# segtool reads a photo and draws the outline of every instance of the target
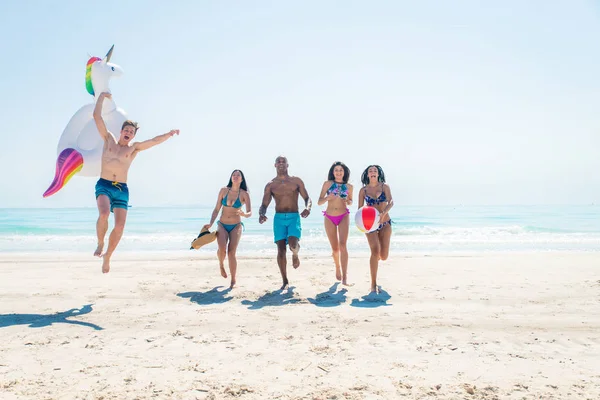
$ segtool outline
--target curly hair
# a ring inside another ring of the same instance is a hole
[[[378,165],[369,165],[363,172],[361,177],[361,181],[363,184],[365,186],[369,184],[368,170],[372,167],[373,167],[377,168],[378,172],[378,181],[381,182],[385,183],[385,175],[383,169]]]
[[[337,166],[341,166],[344,170],[343,183],[348,183],[350,175],[350,171],[348,167],[342,162],[341,161],[337,161],[332,164],[332,165],[328,173],[328,180],[335,181],[334,172],[335,167]]]

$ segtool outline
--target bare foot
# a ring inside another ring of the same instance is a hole
[[[342,274],[340,269],[337,265],[336,267],[336,280],[340,281],[341,279],[342,281]]]
[[[295,255],[292,255],[292,264],[295,269],[297,269],[300,265],[300,260],[297,254],[293,254]]]
[[[105,274],[109,272],[110,270],[110,258],[105,256],[104,254],[103,259],[102,272]]]
[[[296,269],[300,266],[300,260],[298,255],[300,248],[300,243],[297,243],[296,247],[294,248],[290,248],[292,252],[292,264],[295,270]]]
[[[343,278],[342,283],[342,285],[350,287],[355,285],[353,284],[355,283],[348,283],[346,278]]]
[[[228,276],[225,269],[223,264],[221,262],[220,267],[220,271],[221,275],[223,278],[227,278]]]
[[[230,289],[232,289],[236,287],[236,283],[235,280],[232,280],[230,285]]]
[[[379,286],[375,286],[377,285],[371,287],[371,293],[379,294],[380,292]]]
[[[280,289],[281,291],[286,290],[289,286],[289,281],[285,280],[281,288]]]
[[[103,247],[104,247],[104,243],[98,243],[97,249],[95,250],[94,255],[94,256],[99,257],[103,256],[102,255]]]

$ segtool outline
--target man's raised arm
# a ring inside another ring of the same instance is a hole
[[[165,134],[159,135],[151,139],[142,142],[134,143],[135,150],[138,151],[146,150],[159,144],[164,142],[168,139],[176,134],[179,135],[179,129],[174,129]]]
[[[93,112],[93,117],[95,121],[98,131],[100,135],[103,139],[105,141],[109,139],[110,135],[103,120],[102,115],[102,108],[104,99],[107,98],[111,99],[112,95],[107,92],[103,92],[99,96]]]

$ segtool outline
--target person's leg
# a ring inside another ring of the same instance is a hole
[[[96,225],[97,241],[97,248],[94,253],[94,256],[101,257],[103,252],[105,236],[108,229],[108,220],[110,213],[110,200],[108,196],[103,194],[97,196],[97,206],[99,214]]]
[[[299,240],[298,238],[294,236],[289,236],[288,239],[289,247],[292,253],[292,264],[295,269],[297,269],[300,265],[299,255],[298,255],[300,248]]]
[[[286,251],[288,231],[288,227],[285,214],[276,213],[273,219],[274,241],[276,243],[278,251],[277,258],[278,267],[279,267],[283,283],[281,290],[286,289],[289,283],[287,276],[287,266]]]
[[[224,226],[219,222],[217,222],[218,227],[217,230],[217,240],[218,246],[217,255],[219,263],[220,271],[222,277],[227,279],[227,274],[224,266],[224,262],[226,255],[227,244],[229,237],[228,233]]]
[[[103,257],[104,258],[103,262],[102,271],[104,273],[108,273],[110,269],[110,259],[116,248],[123,234],[127,215],[127,208],[114,208],[113,210],[115,222],[114,227],[109,237],[108,247],[106,252]]]
[[[377,292],[377,281],[378,263],[380,255],[380,247],[379,240],[377,231],[372,233],[368,233],[366,234],[371,251],[370,262],[371,286],[371,292]]]
[[[348,274],[348,258],[347,241],[349,233],[349,224],[350,219],[348,213],[342,220],[338,226],[339,244],[340,256],[340,260],[342,276],[342,285],[350,286],[347,280]]]
[[[238,245],[242,235],[242,227],[241,223],[234,228],[229,233],[229,244],[227,250],[228,261],[230,272],[231,279],[231,283],[230,288],[234,288],[236,281],[237,264],[236,253]]]
[[[324,225],[327,236],[331,246],[332,251],[332,255],[335,266],[335,272],[337,281],[342,280],[342,274],[340,264],[340,251],[338,239],[338,229],[336,225],[326,216],[324,218]]]
[[[380,245],[380,260],[386,260],[389,254],[390,242],[392,233],[392,229],[391,224],[386,224],[378,233],[378,237]]]
[[[289,246],[292,253],[292,260],[293,266],[296,270],[300,266],[300,262],[299,255],[300,245],[299,241],[301,237],[301,224],[300,215],[297,213],[293,214],[289,214],[288,229],[287,233]]]
[[[277,258],[277,262],[279,267],[283,283],[281,289],[282,291],[288,287],[289,283],[287,276],[287,271],[286,248],[286,240],[284,239],[276,242],[278,250]]]

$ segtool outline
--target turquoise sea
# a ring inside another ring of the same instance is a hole
[[[406,206],[396,205],[391,214],[394,222],[391,253],[513,252],[532,251],[600,251],[600,206]],[[55,209],[0,209],[0,252],[92,252],[95,247],[95,222],[98,214],[95,208]],[[212,207],[133,208],[129,210],[125,233],[118,250],[122,252],[183,252],[210,253],[216,251],[216,244],[211,244],[197,251],[189,250],[189,245],[210,217]],[[255,216],[245,221],[245,229],[238,251],[240,255],[255,255],[276,254],[272,238],[272,220],[273,210],[271,206],[268,213],[269,220],[261,226]],[[329,245],[323,229],[323,217],[319,207],[314,207],[311,215],[303,221],[302,249],[304,254],[329,254]],[[352,223],[348,245],[352,254],[368,254],[366,237],[354,226],[352,209]]]

